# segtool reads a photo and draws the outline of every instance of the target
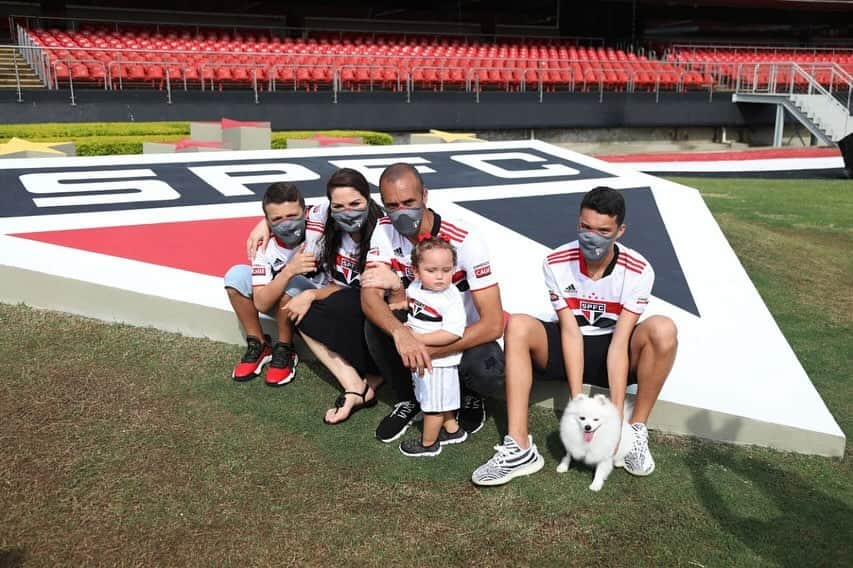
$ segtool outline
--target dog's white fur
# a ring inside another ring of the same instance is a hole
[[[566,455],[557,467],[557,473],[563,473],[568,470],[572,459],[595,467],[594,480],[588,489],[599,492],[614,467],[624,467],[624,459],[633,444],[634,433],[626,421],[621,420],[621,441],[620,437],[620,420],[617,408],[606,396],[599,394],[591,398],[580,394],[569,402],[560,422],[560,437],[567,451]],[[585,441],[584,432],[591,434],[591,440]],[[614,454],[618,442],[618,451]]]

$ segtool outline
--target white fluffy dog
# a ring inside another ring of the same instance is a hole
[[[569,402],[560,422],[560,437],[567,451],[566,455],[557,467],[557,472],[563,473],[568,470],[572,459],[595,467],[594,480],[588,489],[599,492],[614,467],[623,467],[625,457],[632,446],[634,434],[627,422],[621,420],[621,426],[617,408],[606,396],[598,394],[591,398],[582,393]],[[614,454],[618,442],[619,448]]]

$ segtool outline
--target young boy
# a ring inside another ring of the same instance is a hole
[[[306,209],[303,197],[294,184],[280,182],[270,185],[263,196],[262,207],[272,237],[263,249],[258,250],[251,267],[240,265],[234,267],[226,274],[225,283],[230,302],[247,336],[247,350],[231,375],[235,381],[246,381],[258,376],[265,365],[270,363],[264,380],[271,386],[285,385],[294,379],[298,359],[292,344],[293,324],[282,310],[291,298],[305,290],[325,286],[326,275],[317,271],[315,254],[316,242],[322,235],[323,220],[315,219],[310,207]],[[278,341],[271,348],[269,336],[263,335],[258,312],[268,313],[274,316],[277,324]]]
[[[625,460],[625,470],[632,474],[642,476],[652,474],[655,464],[648,447],[648,436],[645,424],[673,364],[677,346],[677,332],[672,320],[664,316],[651,316],[637,323],[648,303],[655,275],[648,261],[635,251],[616,241],[624,234],[625,202],[620,192],[606,187],[597,187],[586,194],[581,202],[578,226],[578,239],[559,247],[546,256],[543,268],[545,281],[558,321],[545,322],[523,314],[512,314],[505,335],[508,433],[492,458],[473,472],[472,481],[478,485],[501,485],[516,477],[535,473],[543,467],[544,461],[528,433],[528,405],[535,367],[537,378],[567,380],[572,399],[581,393],[583,382],[609,389],[611,398],[621,414],[628,383],[637,383],[638,389],[631,421],[634,434],[633,446]]]

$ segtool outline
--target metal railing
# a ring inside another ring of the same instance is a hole
[[[754,63],[739,65],[735,93],[755,94],[786,95],[790,97],[797,94],[812,95],[820,95],[835,108],[844,112],[845,118],[843,128],[846,133],[850,124],[851,103],[853,99],[853,77],[839,66],[835,64],[821,65],[817,64],[802,66],[796,63]]]

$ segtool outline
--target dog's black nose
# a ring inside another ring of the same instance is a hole
[[[591,430],[591,426],[589,425],[585,425],[584,428],[585,431],[589,431]]]

